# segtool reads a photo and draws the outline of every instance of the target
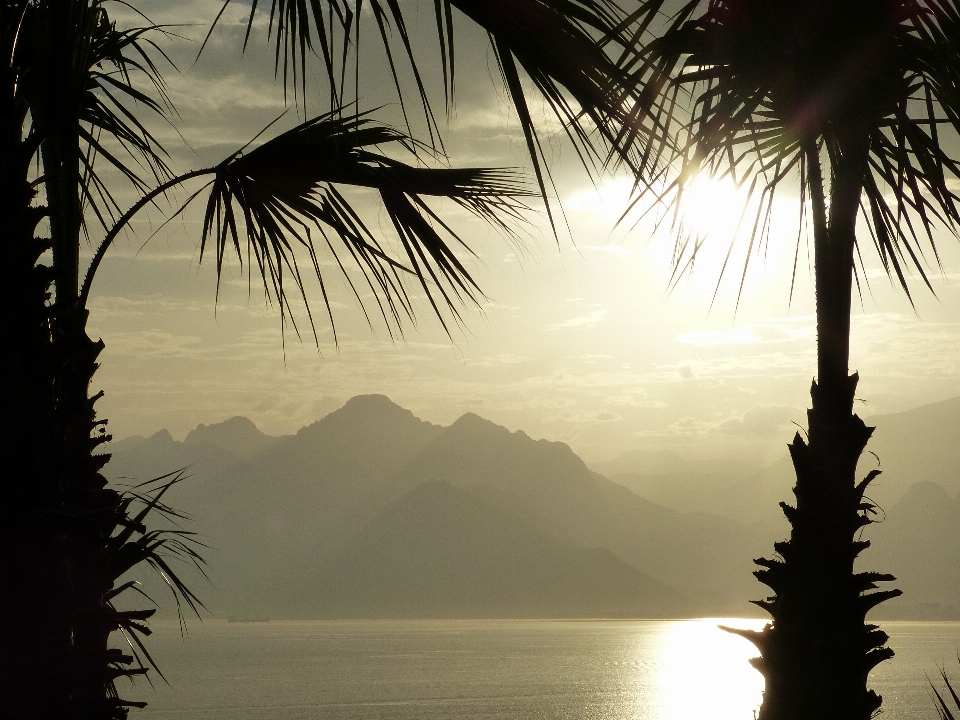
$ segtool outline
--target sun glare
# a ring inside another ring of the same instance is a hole
[[[565,201],[565,208],[570,211],[588,214],[600,219],[607,225],[611,226],[618,221],[628,209],[633,195],[633,181],[628,178],[618,178],[609,180],[598,187],[585,190],[574,194]]]
[[[702,176],[688,183],[680,197],[656,199],[656,188],[638,197],[629,178],[616,178],[564,198],[564,209],[571,224],[573,239],[579,247],[622,248],[621,253],[635,256],[627,269],[622,257],[613,270],[611,256],[593,253],[591,260],[605,271],[597,273],[597,284],[608,283],[619,272],[634,272],[627,278],[663,293],[673,312],[683,315],[730,317],[730,312],[739,319],[762,319],[761,315],[772,309],[774,313],[805,312],[812,297],[808,212],[801,228],[799,196],[788,187],[780,188],[769,207],[764,207],[757,227],[758,212],[766,201],[761,190],[752,192],[732,179]]]
[[[727,246],[735,236],[749,235],[752,230],[760,199],[751,195],[730,178],[714,178],[701,175],[685,187],[678,203],[672,203],[674,195],[657,202],[657,189],[638,196],[634,191],[633,182],[627,178],[613,179],[595,188],[575,194],[566,201],[566,208],[575,212],[588,213],[612,226],[622,218],[624,227],[633,227],[651,232],[655,227],[661,233],[682,234]]]
[[[756,213],[756,202],[751,202],[747,192],[729,178],[717,179],[702,176],[697,178],[684,190],[679,206],[679,219],[681,230],[697,238],[709,239],[727,245],[739,232],[740,228],[748,230]]]
[[[682,222],[704,232],[712,232],[718,229],[718,225],[734,230],[749,195],[730,178],[716,179],[701,175],[685,188],[680,206],[680,214]],[[569,209],[576,211],[586,211],[602,216],[611,221],[615,221],[628,211],[626,221],[637,221],[641,215],[659,220],[673,216],[673,209],[665,204],[659,207],[654,203],[655,191],[638,196],[634,192],[633,182],[627,178],[617,178],[608,181],[597,188],[583,191],[572,196],[566,204]]]
[[[748,659],[757,655],[756,649],[745,639],[720,630],[718,625],[731,625],[759,629],[764,623],[740,619],[704,619],[673,623],[663,642],[658,686],[665,715],[664,720],[743,720],[759,707],[764,684],[762,676],[748,664]]]

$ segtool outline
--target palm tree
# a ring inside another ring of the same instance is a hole
[[[8,386],[0,426],[4,470],[0,493],[0,718],[120,719],[141,703],[120,699],[114,680],[145,673],[150,660],[143,642],[153,610],[118,610],[119,598],[137,589],[132,581],[116,585],[121,576],[144,563],[156,567],[181,601],[196,610],[198,601],[167,561],[169,554],[200,562],[188,533],[147,529],[148,515],[178,519],[162,497],[178,476],[122,492],[109,487],[100,472],[110,455],[96,452],[109,438],[89,390],[103,344],[87,337],[87,304],[101,259],[139,211],[182,187],[191,194],[172,214],[205,197],[201,254],[214,256],[218,273],[227,254],[246,259],[285,319],[289,316],[288,291],[299,293],[310,308],[304,282],[308,274],[319,280],[323,305],[333,323],[320,254],[325,250],[346,276],[350,262],[363,273],[376,313],[395,331],[414,316],[411,289],[422,291],[443,323],[480,292],[454,250],[467,247],[431,208],[429,198],[446,197],[507,232],[525,211],[526,186],[511,171],[438,167],[442,149],[398,3],[369,0],[391,66],[397,41],[413,69],[429,131],[424,143],[345,103],[348,43],[358,39],[362,0],[274,0],[271,11],[278,63],[297,94],[310,90],[305,81],[307,57],[316,53],[327,70],[328,110],[285,132],[260,136],[215,165],[177,174],[150,129],[149,116],[171,116],[164,78],[165,55],[154,38],[165,30],[155,25],[119,29],[109,16],[109,0],[0,0],[0,218],[0,327]],[[588,165],[612,153],[624,161],[633,159],[619,135],[625,76],[610,58],[625,47],[624,15],[613,0],[517,0],[513,2],[437,0],[437,20],[448,101],[454,95],[453,9],[489,32],[529,147],[541,194],[548,196],[548,174],[520,78],[524,72],[565,124]],[[375,191],[396,232],[395,245],[371,230],[343,193],[344,186]],[[133,186],[142,198],[124,212],[115,199],[117,178]],[[82,267],[80,246],[87,239],[96,250],[87,268]],[[115,631],[122,632],[132,653],[109,646]]]
[[[762,656],[753,662],[766,679],[761,719],[871,718],[882,698],[866,688],[868,672],[893,654],[881,629],[864,621],[867,611],[900,591],[867,592],[894,578],[877,572],[854,572],[854,560],[870,543],[859,538],[874,509],[864,494],[878,470],[857,481],[856,465],[873,431],[852,412],[858,375],[849,373],[850,310],[856,259],[869,236],[885,268],[909,294],[908,276],[912,270],[928,285],[920,242],[934,246],[934,229],[940,225],[956,235],[959,208],[952,184],[960,170],[950,151],[960,125],[960,2],[943,0],[689,0],[671,5],[664,0],[641,0],[633,18],[644,35],[623,61],[644,94],[632,110],[637,118],[656,122],[666,142],[654,157],[658,170],[644,173],[641,184],[667,206],[677,204],[697,174],[734,178],[759,203],[750,237],[751,247],[762,241],[775,193],[787,183],[800,182],[801,222],[812,228],[816,291],[817,365],[806,439],[798,433],[789,447],[796,472],[795,505],[780,504],[792,527],[789,541],[775,543],[776,559],[758,559],[756,576],[773,590],[773,596],[757,602],[773,619],[761,632],[736,631],[756,644]],[[679,267],[693,261],[701,238],[678,238]]]

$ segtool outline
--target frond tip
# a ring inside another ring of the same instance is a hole
[[[932,680],[927,679],[934,697],[936,707],[940,720],[955,720],[960,717],[960,696],[948,676],[945,668],[941,667],[939,670],[939,674],[945,685],[945,689],[941,691]]]

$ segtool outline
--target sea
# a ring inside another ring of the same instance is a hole
[[[121,687],[123,697],[149,702],[147,709],[133,711],[131,717],[146,720],[487,720],[507,718],[561,720],[752,720],[761,700],[763,680],[747,661],[757,653],[747,641],[718,629],[718,624],[759,628],[760,621],[727,618],[671,621],[539,621],[523,620],[355,621],[189,622],[184,633],[177,622],[158,622],[148,647],[166,678]],[[938,681],[941,668],[960,682],[960,623],[884,622],[897,656],[874,670],[869,684],[884,697],[882,718],[886,720],[937,720],[929,679]]]

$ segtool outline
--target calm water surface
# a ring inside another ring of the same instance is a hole
[[[717,620],[683,621],[378,621],[227,623],[220,621],[192,622],[187,639],[181,639],[177,625],[159,623],[151,647],[172,686],[139,684],[132,694],[151,703],[135,716],[151,720],[293,720],[322,718],[326,720],[414,720],[518,718],[553,720],[750,720],[759,705],[763,679],[745,661],[755,653],[750,643],[716,629]],[[883,623],[898,656],[872,673],[872,686],[884,696],[884,718],[898,720],[937,719],[924,673],[934,676],[942,663],[959,678],[960,623]],[[756,621],[726,619],[725,624],[760,627]]]

